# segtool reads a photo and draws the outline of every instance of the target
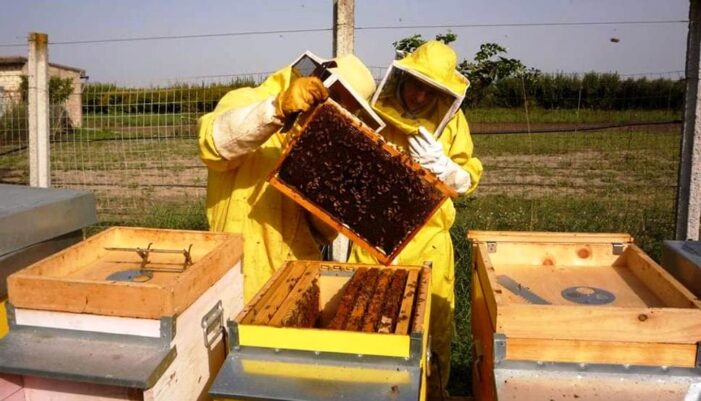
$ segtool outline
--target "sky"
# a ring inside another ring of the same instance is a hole
[[[355,52],[369,67],[386,67],[394,57],[392,42],[417,33],[428,39],[450,30],[459,37],[452,45],[460,60],[473,57],[482,42],[495,42],[507,47],[508,55],[545,72],[615,71],[621,74],[649,74],[684,70],[687,23],[618,25],[371,29],[360,28],[390,26],[541,23],[621,21],[687,20],[689,0],[422,0],[355,0]],[[332,28],[332,0],[261,0],[257,1],[175,0],[21,0],[0,0],[0,56],[26,55],[26,46],[9,47],[4,45],[25,43],[28,32],[48,32],[50,43],[119,38]],[[84,68],[91,82],[111,82],[128,85],[154,85],[214,76],[269,72],[285,66],[306,49],[329,59],[332,55],[332,35],[330,31],[194,38],[170,40],[49,45],[50,62]],[[679,77],[679,72],[659,75]]]

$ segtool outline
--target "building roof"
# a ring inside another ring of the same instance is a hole
[[[24,66],[27,62],[27,57],[19,56],[0,56],[0,66],[9,66],[13,65]],[[63,64],[48,63],[51,67],[78,72],[84,76],[85,70],[70,66],[62,65]]]

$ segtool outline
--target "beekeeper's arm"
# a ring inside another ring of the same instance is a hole
[[[255,88],[243,88],[232,91],[221,100],[214,112],[203,116],[199,122],[200,157],[209,167],[218,170],[229,170],[237,167],[241,157],[253,152],[282,127],[284,119],[292,113],[305,111],[317,102],[327,98],[329,93],[317,77],[306,77],[294,80],[288,89],[259,101],[236,107],[237,100],[248,97],[247,91],[255,91]],[[222,106],[233,103],[234,107]]]

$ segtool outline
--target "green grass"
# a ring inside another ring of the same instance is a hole
[[[666,121],[682,119],[682,111],[668,110],[626,110],[622,111],[614,110],[610,111],[602,110],[581,109],[578,114],[577,109],[552,109],[530,108],[528,115],[531,124],[552,123],[614,123]],[[473,123],[526,123],[526,114],[524,108],[478,108],[474,109],[466,109],[465,112],[468,122]]]
[[[195,124],[199,115],[196,113],[165,113],[161,114],[157,113],[117,113],[97,114],[92,113],[83,115],[83,127],[100,127],[104,128],[113,127],[133,127],[156,126],[171,126]]]
[[[609,111],[601,110],[582,109],[578,111],[574,109],[552,109],[532,108],[528,110],[531,124],[554,123],[613,123],[669,121],[681,119],[683,111],[669,110],[613,110]],[[195,124],[199,116],[195,113],[172,113],[168,114],[146,113],[113,113],[101,114],[89,113],[83,115],[83,126],[91,128],[131,127],[172,126]],[[475,109],[466,109],[465,113],[469,123],[526,123],[525,108],[477,108]]]
[[[181,203],[166,203],[149,207],[137,213],[128,216],[116,215],[103,215],[99,224],[90,227],[86,230],[88,235],[93,235],[107,228],[114,226],[125,226],[190,230],[208,230],[208,224],[206,218],[204,200],[199,202]]]
[[[649,151],[660,152],[666,156],[670,154],[675,154],[679,152],[680,128],[656,128],[646,130],[610,130],[590,132],[579,132],[528,134],[491,134],[473,135],[473,140],[475,147],[475,154],[492,156],[513,155],[543,155],[564,154],[574,152]]]

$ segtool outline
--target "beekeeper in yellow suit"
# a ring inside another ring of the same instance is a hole
[[[473,156],[473,145],[466,119],[459,106],[469,85],[468,80],[456,71],[457,55],[449,46],[437,41],[429,41],[401,60],[394,62],[374,97],[372,106],[388,125],[380,134],[389,142],[410,154],[418,162],[462,195],[469,194],[476,189],[483,170],[481,162]],[[447,200],[398,256],[393,263],[404,265],[418,265],[428,260],[433,261],[432,278],[432,299],[430,333],[432,338],[431,346],[438,358],[440,374],[432,373],[433,393],[437,384],[443,389],[448,379],[450,368],[451,341],[453,332],[454,298],[454,264],[453,247],[449,231],[455,220],[455,211],[452,200]],[[356,263],[376,263],[375,259],[363,249],[354,244],[349,261]]]
[[[275,166],[282,153],[286,135],[280,132],[286,119],[308,109],[329,96],[320,79],[314,76],[300,76],[299,61],[274,73],[259,86],[235,89],[226,94],[219,102],[214,111],[199,119],[199,155],[208,168],[208,178],[206,208],[211,231],[242,233],[244,240],[243,269],[244,277],[244,300],[249,301],[277,269],[290,259],[320,260],[319,242],[331,242],[337,234],[322,223],[312,218],[299,206],[267,183],[266,179]],[[337,74],[361,96],[368,99],[375,90],[375,81],[366,66],[352,54],[335,59],[336,67],[323,71]]]

